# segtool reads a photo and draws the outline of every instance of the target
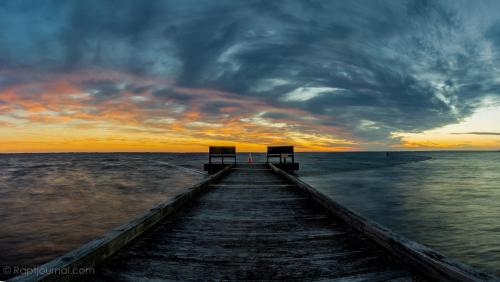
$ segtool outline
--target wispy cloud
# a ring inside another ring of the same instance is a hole
[[[222,1],[208,2],[177,0],[129,1],[21,1],[0,2],[0,116],[10,124],[21,123],[24,127],[50,125],[77,128],[103,127],[103,122],[113,132],[145,130],[152,134],[182,135],[187,139],[220,140],[238,140],[242,142],[280,142],[287,139],[309,148],[331,149],[346,148],[377,148],[401,142],[393,132],[418,132],[461,121],[479,108],[484,97],[498,99],[500,71],[496,66],[500,58],[500,26],[496,12],[500,7],[497,1],[486,1],[476,5],[460,1],[367,1],[360,3],[345,1]],[[472,131],[476,135],[498,135]]]
[[[453,133],[451,134],[460,135],[489,135],[493,136],[500,135],[500,132],[466,132],[462,133]]]

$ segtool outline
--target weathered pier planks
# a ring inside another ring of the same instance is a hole
[[[170,202],[158,206],[139,218],[43,266],[52,270],[70,267],[95,267],[96,272],[93,276],[79,277],[85,281],[144,281],[257,280],[374,281],[415,281],[434,280],[457,281],[498,281],[498,278],[453,261],[426,247],[402,237],[379,225],[360,216],[330,199],[308,185],[270,164],[230,165]],[[15,277],[14,281],[69,281],[75,276],[52,274]]]
[[[351,229],[340,221],[330,217],[304,194],[263,165],[240,166],[225,178],[175,216],[164,221],[156,228],[137,241],[122,250],[99,267],[95,278],[104,281],[111,279],[134,281],[142,279],[195,280],[203,279],[214,280],[269,280],[353,278],[374,280],[403,279],[410,280],[418,275],[407,267],[390,258],[388,254],[362,234]]]

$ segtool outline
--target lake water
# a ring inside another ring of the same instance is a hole
[[[353,159],[355,155],[346,154],[320,158],[324,160],[321,170],[315,170],[306,157],[301,174],[301,178],[337,201],[369,218],[378,222],[407,237],[429,246],[450,257],[489,272],[500,274],[500,208],[500,152],[427,152],[418,154],[433,158],[429,160],[398,165],[390,165],[367,169],[344,171],[340,168],[326,169],[328,167],[342,167],[341,162]]]
[[[204,155],[164,154],[17,154],[13,155],[0,155],[0,265],[30,267],[45,262],[87,242],[113,228],[122,224],[139,215],[151,207],[182,192],[188,187],[202,180],[206,176],[191,168],[205,161]]]
[[[150,207],[174,197],[206,176],[201,170],[207,154],[169,154],[117,153],[109,154],[0,154],[0,266],[32,266],[45,262],[70,250],[141,214]],[[427,245],[450,257],[493,273],[500,274],[500,158],[500,152],[408,152],[387,154],[383,153],[298,153],[296,159],[301,165],[299,177],[341,203],[405,236]],[[253,154],[254,161],[264,161],[264,154]],[[239,161],[245,161],[248,154],[239,154]],[[0,280],[9,276],[0,273]]]

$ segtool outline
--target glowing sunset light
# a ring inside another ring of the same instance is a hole
[[[396,135],[402,138],[404,147],[418,149],[438,148],[443,149],[451,149],[486,150],[500,147],[500,123],[496,121],[500,121],[500,106],[488,105],[478,110],[471,116],[459,123],[449,125],[439,128],[418,133],[401,133]]]
[[[364,3],[363,9],[347,2],[335,1],[319,5],[298,1],[278,8],[266,3],[198,3],[169,0],[140,2],[126,1],[117,6],[107,1],[89,1],[25,5],[9,1],[0,5],[0,26],[5,27],[0,40],[0,152],[123,151],[205,151],[208,145],[235,144],[240,151],[262,151],[270,144],[294,144],[298,151],[468,149],[497,150],[500,146],[500,105],[500,71],[496,65],[500,57],[500,26],[491,7],[447,1],[415,4],[384,1],[380,3]],[[381,19],[378,14],[389,15]]]

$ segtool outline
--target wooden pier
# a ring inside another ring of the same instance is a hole
[[[226,178],[211,187],[210,191],[194,201],[176,216],[165,221],[142,238],[121,251],[99,267],[97,276],[104,281],[115,278],[132,281],[137,281],[144,277],[151,279],[197,280],[201,278],[211,280],[268,280],[349,278],[380,279],[410,278],[417,275],[406,267],[392,260],[388,254],[366,237],[327,215],[296,188],[264,165],[237,165]]]
[[[424,246],[404,238],[342,206],[296,178],[271,164],[231,164],[180,196],[149,211],[140,217],[81,247],[40,267],[50,271],[15,277],[12,281],[66,281],[74,279],[93,281],[145,281],[253,280],[378,281],[424,281],[431,280],[454,281],[498,281],[496,277],[451,260]],[[61,274],[55,270],[94,267],[95,275],[81,277]]]

